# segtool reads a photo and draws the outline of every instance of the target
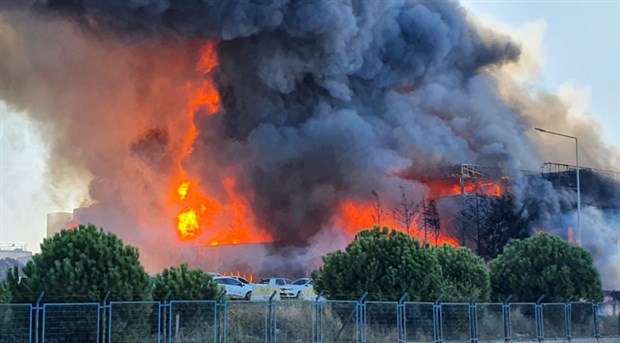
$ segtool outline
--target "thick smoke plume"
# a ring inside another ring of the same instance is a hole
[[[91,173],[90,197],[97,203],[83,212],[81,217],[116,231],[149,254],[176,237],[170,220],[175,216],[161,196],[169,193],[184,138],[178,134],[188,130],[184,115],[189,83],[213,78],[222,101],[216,114],[193,117],[198,134],[182,167],[199,177],[201,187],[216,197],[225,197],[230,187],[244,195],[253,212],[248,217],[270,237],[284,246],[305,246],[332,230],[339,206],[346,201],[370,202],[374,189],[388,200],[398,199],[401,186],[416,199],[427,192],[423,184],[398,177],[408,170],[423,171],[439,166],[466,163],[497,167],[510,177],[516,196],[545,199],[547,218],[560,211],[562,199],[548,183],[529,188],[518,170],[539,168],[538,140],[530,138],[533,125],[557,121],[567,112],[553,95],[532,100],[518,85],[499,80],[503,67],[519,63],[520,47],[507,37],[475,24],[458,3],[439,1],[176,1],[147,0],[89,1],[50,1],[6,2],[0,39],[2,100],[44,124],[52,151],[50,180],[63,180],[68,170]],[[586,137],[584,163],[592,162],[605,148],[592,128],[580,125],[579,134]],[[207,42],[213,42],[220,64],[212,71],[201,73],[194,69]],[[235,184],[222,185],[222,180],[232,176]]]

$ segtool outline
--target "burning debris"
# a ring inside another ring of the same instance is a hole
[[[557,191],[548,180],[527,181],[519,170],[540,166],[537,146],[528,135],[533,123],[540,124],[539,112],[549,104],[531,100],[515,85],[508,97],[501,68],[518,63],[521,51],[516,43],[473,22],[459,3],[430,1],[294,1],[244,2],[200,1],[37,1],[5,1],[0,34],[0,59],[2,100],[41,123],[51,147],[50,183],[75,173],[92,175],[89,191],[93,204],[81,211],[79,220],[104,226],[140,248],[150,268],[171,264],[171,258],[188,259],[162,252],[161,246],[214,246],[226,244],[273,242],[278,262],[264,260],[265,264],[298,268],[314,256],[341,246],[359,229],[377,223],[371,219],[375,190],[387,204],[399,203],[403,192],[411,199],[434,199],[444,226],[459,209],[441,203],[440,198],[460,194],[482,193],[496,198],[510,191],[519,206],[528,199],[537,199],[536,226],[559,214],[570,193]],[[458,184],[432,178],[437,167],[464,163],[484,165],[499,171],[499,179],[464,179]],[[460,239],[447,227],[435,241],[457,244]],[[597,137],[586,143],[600,152],[605,149]],[[560,101],[549,95],[545,99],[561,109]],[[566,112],[553,111],[556,118]]]

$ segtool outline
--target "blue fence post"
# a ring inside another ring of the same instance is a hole
[[[111,343],[112,341],[113,332],[112,329],[112,305],[110,302],[108,305],[108,343]]]
[[[543,313],[541,301],[544,299],[545,295],[541,295],[536,302],[535,309],[535,316],[536,330],[537,338],[538,342],[542,342],[544,338],[544,334]]]
[[[31,304],[29,304],[29,325],[28,329],[29,335],[28,342],[31,343],[32,343],[32,339],[33,315],[33,305]]]
[[[568,342],[570,342],[572,338],[572,320],[571,313],[572,315],[571,308],[571,302],[573,298],[572,295],[565,304],[565,312],[564,319],[565,317],[566,334],[566,338]]]
[[[476,299],[472,299],[470,303],[469,304],[469,316],[470,338],[470,342],[472,343],[476,343],[478,339],[477,318],[477,310]]]
[[[45,330],[46,318],[45,303],[43,306],[42,323],[42,332],[41,337],[42,335],[41,341],[44,342],[45,342]]]
[[[44,296],[45,292],[41,292],[41,293],[36,301],[34,310],[36,311],[35,314],[35,342],[38,343],[39,341],[39,322],[40,324],[39,317],[39,313],[41,309],[40,304],[40,303]],[[45,313],[43,313],[43,323],[42,334],[40,335],[44,336],[45,328],[44,321],[45,317]]]
[[[600,304],[592,302],[593,310],[594,330],[594,337],[597,341],[600,337],[599,318],[598,314],[599,312],[599,305]]]
[[[108,291],[104,297],[101,304],[100,303],[99,312],[101,315],[101,335],[102,336],[98,337],[98,342],[106,342],[106,331],[108,327],[107,328],[106,321],[106,317],[107,313],[106,309],[109,308],[108,299],[110,295],[110,291]]]
[[[406,320],[405,305],[404,303],[407,299],[409,295],[406,291],[398,301],[397,308],[397,326],[399,343],[403,343],[406,342]]]
[[[323,334],[322,330],[323,326],[322,319],[322,310],[320,300],[324,293],[322,290],[317,296],[313,305],[313,343],[322,343],[323,338]]]
[[[277,291],[274,291],[270,297],[268,303],[268,315],[266,325],[266,329],[268,337],[267,339],[267,343],[276,343],[276,313],[275,304],[273,300],[277,294]]]
[[[366,331],[365,320],[366,322],[365,315],[365,311],[366,307],[364,302],[368,295],[368,292],[365,292],[359,300],[357,301],[356,310],[357,336],[358,334],[357,341],[361,343],[365,343],[365,335]]]
[[[433,326],[434,328],[433,333],[434,343],[441,343],[443,337],[442,326],[442,320],[441,301],[445,294],[440,294],[433,304]]]
[[[226,290],[222,290],[222,292],[218,298],[216,302],[216,320],[217,324],[215,330],[217,339],[221,343],[225,343],[227,340],[227,311],[226,307],[227,303],[225,299]]]
[[[511,298],[512,300],[512,295],[511,295],[503,301],[503,306],[504,337],[504,341],[508,343],[511,339],[511,333],[510,302]]]
[[[166,310],[170,310],[170,305],[168,301],[173,292],[169,290],[166,295],[164,299],[158,304],[158,328],[157,339],[159,343],[161,342],[161,337],[164,336],[164,341],[171,339],[172,335],[172,322],[170,316],[167,315]],[[168,320],[168,322],[165,321]],[[163,330],[163,336],[162,334]]]

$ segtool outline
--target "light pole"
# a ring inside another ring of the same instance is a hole
[[[581,246],[581,238],[580,217],[580,211],[581,207],[580,200],[580,180],[579,165],[578,142],[578,138],[574,136],[567,135],[539,128],[535,128],[535,130],[546,133],[563,137],[573,139],[575,140],[576,154],[576,171],[577,193],[577,226],[578,246]]]

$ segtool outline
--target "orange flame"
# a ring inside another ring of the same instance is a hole
[[[254,279],[253,273],[242,273],[239,271],[235,271],[237,272],[223,272],[222,274],[223,276],[234,277],[240,277],[250,282],[251,283],[253,283]]]
[[[197,70],[202,73],[207,74],[211,72],[219,63],[217,54],[215,50],[215,42],[210,41],[201,47],[199,54],[200,54],[200,58],[197,66]]]
[[[429,197],[436,199],[441,197],[465,194],[475,194],[499,197],[502,195],[502,189],[501,185],[493,181],[485,180],[465,180],[461,186],[458,181],[450,180],[442,180],[438,181],[433,181],[426,184],[429,188]],[[506,178],[502,178],[503,182],[505,182]]]
[[[220,97],[213,83],[208,74],[214,70],[218,63],[214,42],[209,42],[200,49],[200,58],[197,64],[197,70],[206,76],[197,89],[192,83],[188,85],[191,94],[187,115],[189,127],[184,137],[178,165],[181,182],[176,191],[181,202],[190,204],[186,209],[177,214],[176,221],[176,226],[181,238],[187,238],[196,237],[199,233],[201,222],[209,222],[209,218],[215,214],[219,208],[218,204],[198,190],[190,195],[190,187],[198,184],[188,179],[182,165],[183,161],[187,159],[191,153],[193,144],[198,135],[198,131],[194,124],[194,119],[199,110],[208,115],[214,114],[219,110],[220,102]]]
[[[194,209],[190,208],[178,214],[177,218],[178,224],[177,222],[177,227],[182,238],[191,237],[195,236],[199,227],[198,221],[198,217]]]
[[[352,201],[344,201],[340,207],[338,215],[337,224],[351,234],[354,234],[361,230],[374,227],[375,223],[372,217],[373,211],[373,206],[369,204],[357,204]],[[458,242],[453,238],[442,233],[436,241],[434,238],[429,239],[430,245],[439,245],[448,244],[458,248]],[[390,227],[402,232],[406,232],[406,228],[399,227],[389,218],[387,213],[384,213],[381,225]],[[408,233],[422,242],[424,239],[424,235],[414,222]]]
[[[221,99],[211,75],[217,70],[219,62],[215,42],[208,42],[200,48],[196,69],[203,78],[197,82],[188,82],[187,89],[189,96],[187,101],[186,126],[179,152],[177,163],[178,175],[174,183],[174,195],[171,200],[173,204],[184,209],[176,214],[176,229],[182,239],[200,240],[204,244],[215,246],[222,244],[237,244],[250,242],[255,243],[272,241],[270,236],[261,232],[257,227],[248,200],[249,194],[240,195],[236,189],[236,180],[232,177],[227,177],[220,182],[224,192],[216,192],[217,188],[215,183],[209,183],[206,187],[216,187],[208,190],[198,183],[199,178],[193,178],[189,172],[184,169],[184,162],[191,156],[194,143],[199,133],[194,123],[196,116],[214,116],[221,110]]]
[[[258,227],[250,206],[253,194],[239,192],[239,185],[243,181],[234,177],[234,168],[225,178],[204,184],[199,183],[200,178],[192,174],[185,166],[192,153],[195,142],[199,134],[195,121],[197,117],[216,116],[221,110],[221,98],[213,79],[213,75],[217,70],[219,63],[215,42],[208,42],[199,49],[199,54],[195,67],[201,78],[187,83],[187,107],[184,118],[183,127],[175,136],[179,138],[178,153],[175,160],[176,176],[172,181],[170,188],[170,202],[175,210],[170,214],[175,216],[175,224],[179,237],[184,240],[198,241],[199,244],[214,246],[229,244],[258,243],[273,241],[272,237],[264,232]],[[347,234],[353,235],[360,229],[373,227],[371,204],[346,201],[341,204],[335,219]],[[501,188],[497,183],[477,180],[466,182],[463,187],[466,193],[479,192],[495,196],[501,196]],[[437,183],[429,192],[432,197],[461,194],[461,185]],[[456,240],[443,235],[435,242],[439,244],[447,243],[456,246]],[[410,230],[412,235],[419,235],[420,231],[415,227]],[[385,213],[383,225],[388,224],[389,218]]]
[[[177,191],[179,195],[180,199],[180,200],[184,200],[186,196],[188,191],[191,184],[191,182],[187,181],[186,181],[179,186]]]

